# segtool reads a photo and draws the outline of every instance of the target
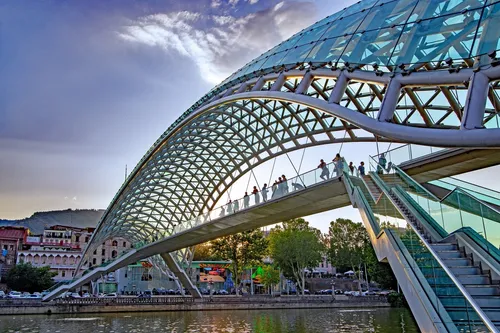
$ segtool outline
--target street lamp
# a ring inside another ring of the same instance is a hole
[[[335,299],[335,283],[332,279],[331,286],[332,284],[332,298]]]

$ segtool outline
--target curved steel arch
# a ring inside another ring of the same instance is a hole
[[[139,163],[115,196],[101,220],[92,238],[89,248],[114,235],[118,230],[132,239],[139,240],[143,235],[166,234],[178,223],[213,208],[226,190],[247,171],[272,158],[293,150],[326,143],[369,141],[392,141],[444,146],[479,147],[500,147],[500,100],[498,95],[500,76],[500,67],[494,67],[494,59],[488,60],[482,53],[479,61],[465,57],[447,62],[429,60],[433,54],[422,57],[428,60],[409,65],[386,63],[383,67],[377,65],[385,46],[378,48],[373,54],[354,62],[345,61],[345,49],[337,62],[324,59],[287,63],[282,61],[272,66],[266,65],[280,49],[280,45],[259,58],[265,61],[258,70],[251,70],[257,61],[251,63],[210,92],[183,114],[155,143]],[[335,18],[328,18],[296,36],[301,41],[307,34],[334,22]],[[138,219],[138,213],[147,212],[159,205],[163,213],[145,215]],[[463,27],[454,36],[458,38],[468,38]],[[441,53],[450,48],[445,43],[433,52]],[[126,226],[132,230],[140,230],[142,236],[115,226]],[[287,42],[286,52],[292,53],[295,48],[290,44],[294,37]],[[316,134],[326,134],[327,140],[316,140]],[[493,13],[496,7],[489,5],[481,7]],[[440,28],[439,35],[448,36],[451,32]],[[380,7],[369,6],[364,16]],[[369,65],[362,59],[379,59]],[[299,141],[306,136],[311,140],[305,144]],[[349,137],[341,138],[335,132],[345,133]],[[349,16],[351,7],[340,16]],[[141,207],[143,212],[136,212],[135,207]],[[326,41],[318,38],[318,45]],[[187,172],[191,167],[197,172]],[[273,153],[275,146],[280,149]]]

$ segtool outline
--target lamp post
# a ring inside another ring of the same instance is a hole
[[[332,299],[335,299],[335,283],[332,279],[331,286],[332,284]]]

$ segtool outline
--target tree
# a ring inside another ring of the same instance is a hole
[[[378,262],[376,255],[369,239],[368,233],[361,223],[356,223],[348,219],[339,219],[330,223],[329,233],[330,241],[330,247],[328,251],[329,258],[332,264],[341,270],[353,270],[358,277],[359,282],[363,278],[358,274],[362,269],[363,265],[367,265],[367,270],[373,280],[377,281],[385,287],[392,286],[395,284],[395,279],[388,264]],[[360,292],[362,283],[358,282]]]
[[[272,286],[279,283],[280,281],[280,271],[269,265],[263,268],[263,271],[261,277],[260,275],[261,282],[265,287],[267,290],[272,289]]]
[[[51,272],[49,266],[38,268],[31,265],[31,263],[20,263],[9,270],[6,277],[6,282],[8,287],[13,290],[30,292],[30,293],[42,291],[51,287],[54,283],[53,278],[58,273]]]
[[[194,254],[193,257],[193,261],[216,261],[221,259],[222,258],[213,255],[212,252],[212,243],[210,242],[199,244],[193,247]]]
[[[296,219],[284,222],[282,227],[278,226],[272,229],[269,238],[269,251],[275,265],[279,266],[287,277],[292,277],[298,283],[303,295],[305,287],[305,269],[315,267],[319,264],[324,247],[318,235],[322,234],[317,229],[309,227],[308,222],[302,219]]]
[[[260,229],[252,230],[224,237],[212,241],[211,250],[211,255],[219,257],[225,260],[232,260],[232,271],[234,274],[234,282],[237,287],[239,284],[239,278],[245,267],[260,265],[265,254],[266,256],[268,243]],[[238,293],[238,288],[236,288],[236,292]]]

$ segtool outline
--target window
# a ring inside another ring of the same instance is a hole
[[[79,242],[80,240],[80,236],[76,235],[78,236],[75,236],[75,242]]]
[[[101,260],[101,264],[104,264],[105,260],[103,257]]]
[[[97,250],[94,250],[93,254],[96,255],[97,254]]]
[[[89,236],[85,237],[85,242],[88,243],[89,241],[89,237],[87,237]]]
[[[92,264],[95,265],[96,265],[96,261],[97,262],[96,258],[93,258]]]
[[[118,242],[115,240],[112,241],[112,246],[118,246]]]
[[[128,246],[126,244],[128,243],[124,242],[123,243],[123,247],[124,247]]]
[[[117,252],[118,251],[114,250],[112,252],[112,258],[116,258],[117,256]]]
[[[65,271],[62,271],[61,276],[64,277],[65,277],[66,273],[65,275]]]
[[[101,253],[104,257],[105,253],[105,249],[102,249]]]

